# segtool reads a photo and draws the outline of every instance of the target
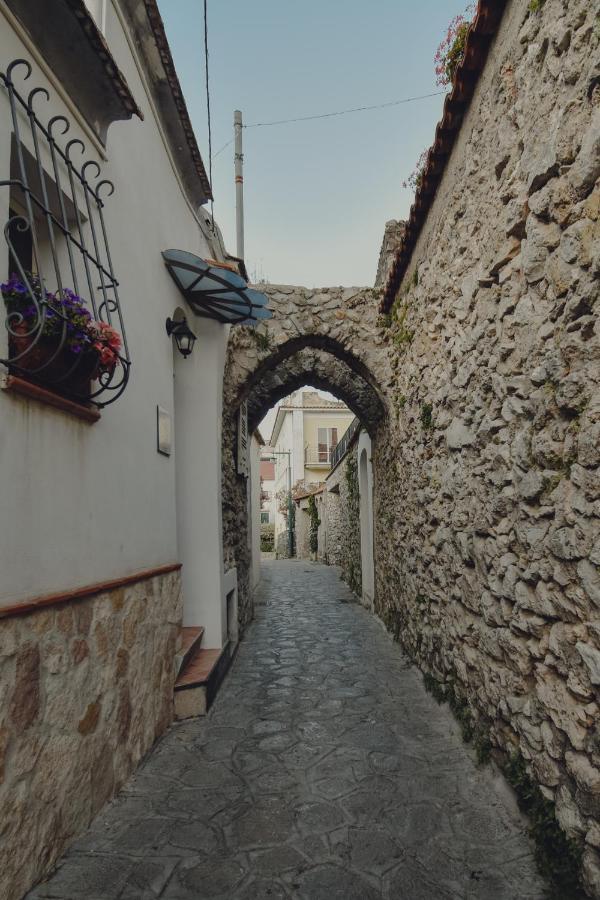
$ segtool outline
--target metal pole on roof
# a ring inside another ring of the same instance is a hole
[[[236,202],[236,233],[237,243],[236,254],[240,259],[244,259],[244,221],[243,198],[243,161],[242,138],[242,112],[237,109],[234,113],[234,154],[235,176]]]

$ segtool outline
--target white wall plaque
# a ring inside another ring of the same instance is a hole
[[[163,455],[170,456],[172,451],[172,426],[170,413],[164,408],[157,406],[157,451]]]

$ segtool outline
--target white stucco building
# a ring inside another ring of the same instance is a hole
[[[0,212],[8,241],[0,260],[9,327],[0,326],[0,489],[5,516],[0,552],[0,750],[0,808],[14,811],[3,838],[10,850],[0,873],[0,896],[19,899],[118,788],[171,720],[176,669],[202,647],[207,684],[237,642],[236,570],[224,571],[221,526],[221,437],[223,372],[229,324],[214,294],[222,277],[232,291],[245,289],[243,262],[230,258],[206,208],[211,189],[191,125],[155,0],[48,0],[44,3],[4,0],[0,4]],[[17,763],[39,745],[45,749],[25,776]],[[181,683],[185,709],[193,708],[195,681]],[[185,321],[197,341],[190,354],[181,333]],[[110,322],[114,354],[103,337]],[[258,471],[258,450],[247,467]],[[251,502],[259,503],[257,475]]]
[[[264,445],[261,449],[260,475],[261,489],[260,525],[274,525],[277,507],[275,474],[276,466],[274,459],[272,448]]]
[[[354,417],[344,402],[322,396],[318,391],[304,389],[293,393],[279,404],[269,442],[275,462],[275,496],[280,499],[275,508],[275,547],[282,551],[287,529],[287,518],[281,511],[288,489],[301,490],[310,486],[315,486],[324,481],[331,467],[332,453]]]

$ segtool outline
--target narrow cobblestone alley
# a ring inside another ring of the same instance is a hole
[[[447,707],[439,707],[424,690],[420,673],[410,665],[376,620],[354,600],[333,569],[312,562],[266,562],[257,614],[210,716],[175,725],[120,794],[61,861],[54,876],[28,894],[29,899],[112,900],[231,898],[238,900],[296,898],[311,900],[442,900],[501,899],[539,900],[544,893],[525,828],[506,785],[490,766],[478,768]]]

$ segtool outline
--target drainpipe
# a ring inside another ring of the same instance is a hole
[[[242,139],[242,112],[237,109],[234,113],[234,137],[235,141],[234,145],[236,205],[236,231],[237,245],[236,252],[238,258],[244,260],[244,221],[243,198],[243,162]]]

